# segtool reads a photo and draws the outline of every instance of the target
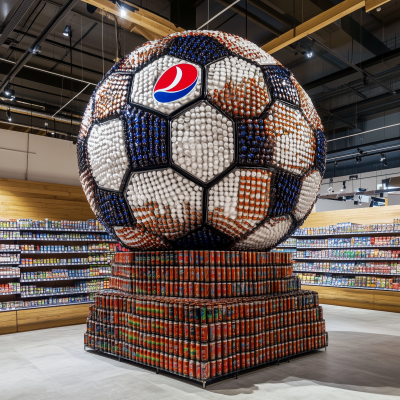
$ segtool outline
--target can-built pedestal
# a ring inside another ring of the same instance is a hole
[[[126,360],[142,364],[198,381],[205,384],[224,377],[230,377],[242,371],[268,364],[326,347],[327,337],[322,311],[316,292],[300,290],[300,280],[292,275],[292,262],[290,253],[245,252],[241,251],[169,251],[165,252],[145,252],[117,253],[112,269],[110,288],[95,295],[95,303],[90,309],[85,337],[85,347]]]

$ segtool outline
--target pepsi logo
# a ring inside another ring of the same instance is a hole
[[[176,101],[188,95],[194,88],[198,80],[198,69],[194,66],[190,64],[179,64],[169,68],[165,71],[164,71],[155,84],[153,91],[153,95],[155,100],[161,103],[168,103]]]

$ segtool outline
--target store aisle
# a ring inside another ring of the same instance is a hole
[[[324,305],[324,313],[330,340],[328,350],[296,359],[288,363],[266,368],[240,376],[238,380],[232,379],[211,385],[205,391],[198,385],[162,374],[156,375],[152,370],[120,362],[83,350],[83,334],[86,326],[81,325],[0,336],[0,396],[1,400],[22,399],[36,400],[105,399],[158,399],[219,399],[233,397],[237,399],[303,399],[350,399],[380,399],[385,395],[400,396],[400,314]]]

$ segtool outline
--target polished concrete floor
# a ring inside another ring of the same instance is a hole
[[[237,380],[231,379],[208,386],[204,391],[199,385],[161,374],[157,375],[151,370],[83,351],[83,334],[86,326],[81,325],[0,336],[0,399],[58,400],[149,399],[153,400],[172,399],[272,399],[376,399],[400,396],[400,314],[330,306],[324,306],[324,314],[330,341],[328,349],[281,364],[239,376]]]

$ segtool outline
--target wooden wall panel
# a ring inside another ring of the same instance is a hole
[[[17,311],[18,332],[50,328],[55,327],[71,325],[85,323],[88,315],[89,304],[82,304],[78,305],[73,305],[53,307],[32,309],[28,310],[21,310]]]
[[[42,220],[46,218],[54,220],[86,220],[95,218],[81,187],[77,186],[28,181],[0,178],[0,218],[5,219],[29,218]]]
[[[310,290],[317,291],[319,294],[320,303],[349,307],[385,311],[400,313],[400,292],[393,291],[356,289],[333,287],[312,286],[302,285],[302,290]]]
[[[324,212],[312,212],[302,226],[303,227],[316,227],[333,225],[338,223],[347,222],[351,222],[361,224],[393,223],[393,218],[400,218],[400,205],[395,205],[397,206],[359,208],[354,207],[354,209],[344,210],[336,210]]]
[[[6,334],[13,333],[17,332],[17,328],[16,311],[6,311],[0,313],[0,335],[2,334]]]

